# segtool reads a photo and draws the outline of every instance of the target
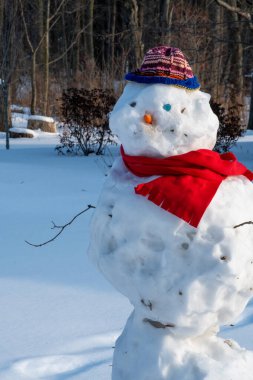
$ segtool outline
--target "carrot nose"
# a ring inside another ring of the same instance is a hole
[[[144,115],[144,119],[145,123],[150,124],[152,124],[153,120],[152,115],[147,113]]]

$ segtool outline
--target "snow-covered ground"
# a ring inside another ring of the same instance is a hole
[[[54,150],[59,138],[53,134],[37,133],[34,139],[11,139],[9,152],[5,150],[4,133],[0,137],[0,273],[0,380],[37,380],[41,379],[60,380],[110,380],[113,349],[116,338],[120,333],[131,311],[131,304],[111,287],[88,259],[86,254],[89,238],[88,226],[92,215],[92,209],[83,214],[53,242],[40,248],[29,246],[25,240],[35,243],[40,243],[52,237],[57,231],[51,229],[51,220],[59,225],[64,224],[89,204],[95,205],[108,171],[108,164],[112,164],[112,157],[118,154],[118,148],[111,148],[106,156],[72,157],[58,156]],[[242,319],[234,326],[228,326],[223,329],[222,337],[236,339],[241,346],[253,350],[253,304],[249,304]],[[253,170],[253,132],[241,139],[234,151],[240,160]]]
[[[0,257],[0,380],[12,380],[49,378],[64,379],[110,379],[112,351],[115,339],[124,325],[131,308],[127,300],[115,292],[97,271],[87,258],[86,253],[89,236],[88,227],[92,213],[92,209],[81,216],[54,242],[41,248],[34,248],[25,243],[25,240],[36,243],[45,241],[58,231],[51,230],[51,221],[63,225],[89,204],[95,205],[108,169],[106,162],[111,163],[112,158],[58,156],[54,150],[58,140],[56,135],[38,133],[36,139],[11,139],[9,151],[5,151],[3,133],[0,142],[0,176],[1,180],[0,193]]]

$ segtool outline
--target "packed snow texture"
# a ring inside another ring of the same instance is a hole
[[[122,334],[117,342],[117,349],[115,350],[114,357],[113,379],[127,380],[131,379],[160,380],[167,379],[178,380],[250,380],[253,368],[253,352],[244,350],[234,341],[229,339],[225,340],[212,335],[206,336],[199,336],[192,339],[183,339],[177,338],[161,329],[155,329],[147,323],[142,323],[142,321],[132,313]]]
[[[241,175],[224,180],[206,211],[197,229],[157,206],[143,197],[135,194],[134,187],[141,182],[150,181],[150,178],[141,179],[128,172],[120,157],[114,164],[101,196],[93,221],[89,253],[107,279],[130,300],[134,307],[134,312],[116,346],[113,368],[113,380],[155,380],[200,380],[205,379],[246,380],[253,369],[251,351],[246,354],[238,347],[234,351],[215,336],[221,326],[233,323],[241,314],[252,295],[253,261],[252,255],[253,245],[252,225],[234,226],[253,219],[253,184]],[[212,149],[214,145],[218,122],[208,103],[208,96],[199,91],[191,92],[165,85],[143,85],[129,84],[111,114],[111,128],[118,136],[128,154],[159,157],[183,153],[201,148]],[[246,370],[230,371],[226,367],[231,360],[237,366],[245,365]],[[144,113],[152,114],[154,125],[143,122]],[[197,353],[205,346],[204,358]],[[163,109],[164,104],[170,104],[170,112]],[[156,364],[165,355],[164,364]],[[224,367],[223,372],[217,377],[218,370]],[[196,343],[196,336],[203,345]],[[219,357],[215,354],[215,350],[220,352]],[[135,362],[137,356],[140,367]],[[181,375],[188,372],[187,377]]]
[[[252,219],[253,211],[253,185],[245,178],[229,178],[223,182],[203,217],[197,230],[191,226],[142,197],[135,195],[134,190],[140,179],[129,173],[120,158],[115,164],[103,192],[93,223],[90,252],[104,274],[119,291],[129,298],[142,319],[146,318],[175,326],[170,330],[173,334],[183,336],[198,335],[222,325],[232,323],[244,309],[253,292],[252,282],[253,272],[252,250],[253,242],[252,226],[248,225],[238,228],[232,228],[238,224]]]

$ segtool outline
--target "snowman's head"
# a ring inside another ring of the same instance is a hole
[[[198,90],[194,91],[165,84],[149,84],[130,82],[126,86],[123,93],[116,104],[110,116],[110,127],[113,133],[117,135],[124,148],[125,152],[130,155],[139,155],[157,157],[164,157],[181,154],[185,153],[192,150],[203,149],[212,149],[216,142],[217,131],[219,124],[217,116],[212,111],[209,103],[210,95]]]

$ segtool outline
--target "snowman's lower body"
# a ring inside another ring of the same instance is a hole
[[[208,334],[198,337],[184,338],[180,338],[173,334],[170,327],[162,328],[153,326],[149,320],[143,320],[133,312],[128,321],[122,334],[117,340],[113,359],[112,380],[226,380],[248,380],[253,379],[253,352],[242,349],[236,342],[220,338],[215,335]]]

